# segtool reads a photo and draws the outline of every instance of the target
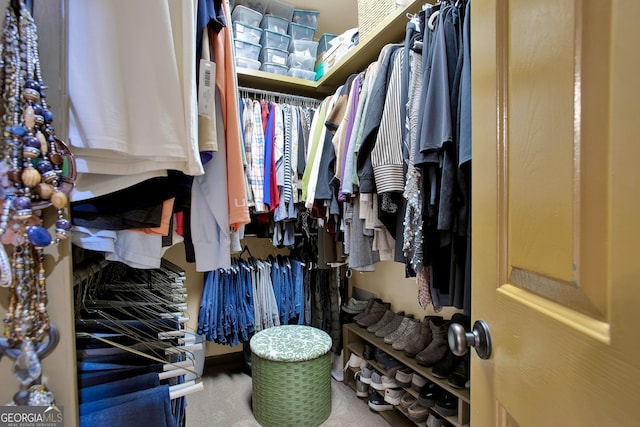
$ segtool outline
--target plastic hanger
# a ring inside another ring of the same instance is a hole
[[[440,13],[440,10],[435,10],[437,11],[432,12],[429,18],[428,23],[427,25],[430,30],[433,31],[435,30],[435,22]]]

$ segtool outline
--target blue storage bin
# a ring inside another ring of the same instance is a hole
[[[234,21],[233,23],[234,35],[235,39],[247,42],[258,44],[260,43],[263,31],[261,28],[255,27],[244,23],[239,21]]]
[[[283,75],[287,74],[288,69],[286,66],[270,63],[265,63],[261,66],[260,70],[267,72]]]
[[[287,74],[292,77],[313,81],[315,78],[316,73],[313,71],[295,68],[289,68],[288,72]]]
[[[261,65],[260,61],[242,57],[236,56],[236,67],[242,69],[259,70],[259,69]]]
[[[262,48],[262,51],[260,55],[260,59],[262,63],[271,63],[279,65],[286,66],[289,54],[288,51],[272,48]]]
[[[258,60],[260,53],[261,49],[261,45],[240,40],[234,40],[236,56],[247,58],[255,60]]]
[[[292,39],[299,40],[304,40],[313,41],[315,33],[315,28],[308,26],[291,22],[289,25],[289,34]]]
[[[265,30],[268,30],[284,34],[286,35],[288,33],[288,29],[289,21],[283,18],[273,15],[264,15],[260,27]]]
[[[265,48],[274,48],[284,50],[288,50],[289,45],[291,37],[288,35],[273,31],[269,30],[264,30],[262,33],[261,45]]]
[[[303,40],[298,40],[292,39],[289,48],[289,52],[291,53],[303,55],[311,57],[316,58],[317,50],[318,46],[318,42]]]
[[[266,14],[270,14],[281,17],[287,20],[287,21],[291,21],[294,11],[295,7],[291,4],[283,1],[275,0],[270,0],[269,4],[266,9]]]
[[[293,13],[292,20],[295,23],[312,27],[315,29],[317,29],[320,12],[316,10],[295,9]]]
[[[259,27],[263,17],[262,13],[258,12],[247,7],[240,5],[236,5],[232,13],[232,20],[241,22],[255,27]]]
[[[338,36],[335,34],[327,33],[323,33],[318,42],[318,47],[317,56],[320,56],[331,47],[330,42],[332,40],[336,38]]]
[[[267,13],[268,6],[271,0],[236,0],[232,3],[235,5],[241,5],[245,7],[249,8],[262,14],[263,15]]]
[[[315,65],[316,58],[311,56],[301,54],[291,53],[288,58],[287,64],[290,68],[294,68],[306,70],[313,70]]]

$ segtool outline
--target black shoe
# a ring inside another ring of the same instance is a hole
[[[464,357],[456,356],[449,350],[445,358],[435,364],[432,369],[432,373],[436,378],[446,379],[453,371],[458,362]]]
[[[468,353],[466,356],[459,358],[447,379],[448,383],[453,387],[457,388],[462,389],[466,388],[466,384],[469,379],[470,367],[470,358]]]
[[[363,353],[363,358],[366,360],[370,360],[374,359],[374,355],[375,353],[376,347],[368,343],[365,343]]]
[[[427,382],[421,389],[419,393],[418,402],[424,407],[430,407],[435,405],[436,400],[440,395],[443,391],[441,388],[431,381],[427,381]]]
[[[376,392],[376,391],[372,391],[369,398],[368,402],[368,406],[373,410],[378,412],[382,411],[393,410],[394,406],[383,399],[385,398]]]
[[[402,363],[397,360],[380,349],[375,349],[374,354],[374,359],[380,366],[383,370],[388,371],[398,367],[402,366]]]
[[[458,411],[457,407],[458,399],[452,394],[444,390],[436,397],[435,404],[435,409],[442,415],[446,417],[456,415]]]

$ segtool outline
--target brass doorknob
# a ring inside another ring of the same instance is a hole
[[[448,341],[451,351],[458,356],[466,355],[468,347],[474,347],[479,357],[483,359],[490,358],[492,349],[490,332],[486,323],[481,320],[477,320],[473,326],[472,332],[466,332],[464,326],[457,323],[453,323],[449,326],[448,335]]]

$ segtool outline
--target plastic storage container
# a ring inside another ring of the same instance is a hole
[[[264,29],[284,34],[287,34],[289,21],[283,18],[273,15],[265,15],[262,19],[260,27]]]
[[[270,14],[278,16],[283,18],[291,22],[295,7],[292,4],[285,2],[277,0],[270,0],[270,1],[266,9],[266,14]]]
[[[289,76],[307,80],[315,80],[315,75],[317,74],[313,71],[306,70],[297,68],[289,68],[288,72],[287,73]]]
[[[234,43],[235,44],[236,56],[257,60],[259,58],[261,49],[261,45],[240,40],[235,40]]]
[[[268,13],[267,10],[269,4],[271,0],[236,0],[232,3],[235,5],[241,5],[256,11],[264,15],[264,14]]]
[[[318,42],[302,40],[298,40],[292,39],[289,48],[289,52],[291,53],[309,56],[315,59],[317,54]]]
[[[315,28],[291,22],[289,25],[289,29],[288,32],[292,39],[299,40],[305,40],[312,41],[315,34]]]
[[[235,39],[247,42],[258,44],[260,43],[263,31],[261,28],[256,27],[237,21],[233,22],[234,35]]]
[[[329,33],[323,33],[318,42],[318,47],[317,56],[320,56],[331,47],[330,41],[336,38],[338,36],[337,35]]]
[[[282,50],[273,48],[263,48],[260,55],[260,59],[262,63],[272,63],[284,66],[286,66],[289,54],[286,50]]]
[[[251,59],[249,58],[245,58],[238,56],[236,56],[236,67],[239,68],[254,70],[259,70],[261,63],[260,61]]]
[[[292,17],[292,21],[299,24],[314,27],[312,28],[317,29],[320,12],[316,10],[295,9]]]
[[[274,48],[284,50],[288,50],[289,45],[291,36],[269,30],[265,30],[262,32],[261,45],[265,48]]]
[[[296,68],[306,70],[313,70],[315,65],[316,58],[311,56],[303,55],[304,54],[291,53],[288,58],[287,65],[291,68]]]
[[[288,70],[288,68],[284,65],[275,64],[271,63],[265,63],[261,66],[260,70],[267,72],[274,73],[282,75],[286,75]]]
[[[234,9],[232,13],[232,20],[247,24],[255,27],[259,27],[263,17],[261,13],[247,7],[241,5],[237,5]]]

